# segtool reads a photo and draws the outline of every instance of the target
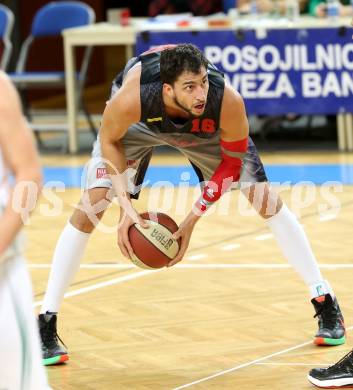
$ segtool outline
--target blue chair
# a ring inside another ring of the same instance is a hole
[[[63,71],[26,71],[26,65],[31,46],[35,39],[46,37],[60,37],[64,29],[92,24],[95,20],[95,14],[92,8],[80,1],[62,1],[58,2],[51,2],[39,9],[35,15],[32,23],[30,35],[26,38],[21,47],[19,57],[17,63],[15,72],[9,74],[12,80],[19,90],[23,99],[25,90],[36,88],[59,87],[61,88],[65,86],[65,75]],[[90,128],[96,135],[96,129],[90,116],[84,106],[82,99],[82,93],[86,78],[92,47],[87,47],[84,52],[83,58],[80,69],[77,73],[77,101],[84,112]],[[36,137],[38,131],[50,131],[67,130],[67,125],[53,124],[54,125],[42,124],[36,124],[30,123],[31,128],[36,132]],[[24,102],[26,117],[30,120],[30,112],[25,100]]]
[[[0,69],[6,70],[11,55],[12,49],[12,44],[10,38],[12,32],[14,21],[14,16],[12,12],[9,8],[5,6],[0,4],[0,38],[3,47],[2,54],[0,58]]]
[[[234,0],[224,0],[222,1],[223,5],[223,9],[224,13],[228,13],[229,10],[235,8],[236,4],[236,1]]]

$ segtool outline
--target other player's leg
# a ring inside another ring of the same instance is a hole
[[[38,330],[33,310],[32,291],[31,285],[28,273],[26,269],[25,262],[19,255],[0,264],[0,333],[1,337],[0,346],[0,389],[14,389],[45,390],[49,389],[45,371],[41,361],[40,343],[38,334]]]

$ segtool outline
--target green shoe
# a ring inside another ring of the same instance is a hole
[[[314,317],[318,317],[318,321],[319,329],[314,339],[314,343],[317,345],[329,345],[333,346],[340,345],[345,343],[345,328],[343,316],[342,314],[336,298],[332,299],[330,293],[316,298],[311,301],[314,306],[316,313]]]
[[[38,322],[41,341],[43,365],[51,365],[60,364],[68,360],[69,358],[67,351],[59,344],[59,340],[63,344],[64,344],[60,338],[57,333],[57,314],[48,312],[45,314],[40,314],[38,318]]]

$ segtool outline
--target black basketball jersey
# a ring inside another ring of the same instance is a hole
[[[207,70],[209,82],[209,89],[204,113],[200,117],[192,118],[182,125],[175,125],[171,119],[166,115],[162,96],[162,83],[160,77],[160,50],[141,54],[141,55],[129,61],[123,72],[114,81],[116,85],[121,85],[123,78],[131,67],[141,61],[140,95],[141,107],[141,115],[140,122],[143,122],[152,132],[165,135],[173,133],[188,134],[202,138],[210,138],[217,134],[219,130],[221,107],[224,91],[224,79],[222,73],[209,63]]]

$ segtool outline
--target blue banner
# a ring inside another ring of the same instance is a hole
[[[348,28],[310,28],[304,29],[233,30],[163,32],[153,31],[139,33],[137,37],[136,54],[140,54],[154,46],[169,43],[193,43],[203,51],[208,59],[218,67],[229,81],[245,100],[248,114],[278,115],[287,113],[310,114],[333,114],[345,112],[353,112],[353,49],[352,30]]]

